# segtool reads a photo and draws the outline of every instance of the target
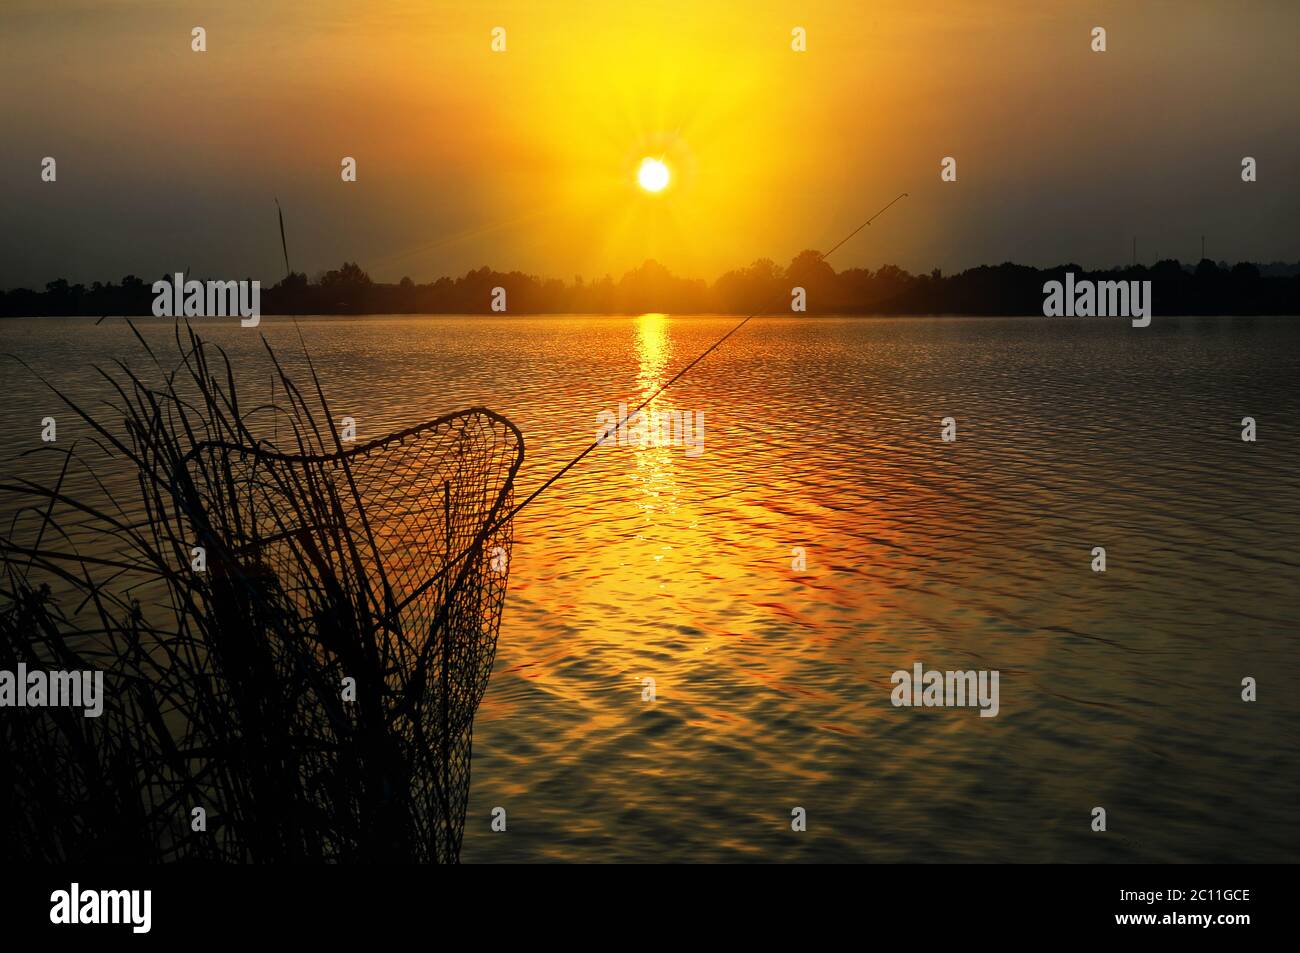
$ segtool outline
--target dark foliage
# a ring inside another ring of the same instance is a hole
[[[262,310],[266,314],[491,313],[492,288],[505,288],[509,313],[637,314],[646,312],[743,314],[787,311],[792,286],[806,288],[808,313],[907,315],[948,314],[991,315],[1041,315],[1044,283],[1072,271],[1079,280],[1152,280],[1155,314],[1300,314],[1300,265],[1200,262],[1194,269],[1175,260],[1093,272],[1071,264],[1042,269],[1008,263],[978,267],[946,277],[936,271],[916,276],[888,263],[874,271],[857,267],[837,273],[813,251],[804,251],[784,269],[768,259],[725,273],[712,283],[677,277],[653,260],[615,280],[608,275],[596,281],[544,279],[518,272],[497,272],[485,266],[454,279],[445,277],[421,285],[406,277],[394,285],[375,282],[354,262],[324,273],[313,282],[296,272],[263,291]],[[0,315],[150,315],[153,299],[151,284],[129,275],[119,285],[70,285],[62,279],[49,283],[43,293],[22,289],[0,292]]]

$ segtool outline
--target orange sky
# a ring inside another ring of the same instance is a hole
[[[1140,259],[1198,257],[1203,232],[1212,258],[1300,259],[1296,88],[1300,5],[1285,3],[1154,3],[692,2],[283,2],[164,3],[141,0],[6,0],[0,19],[2,103],[0,286],[37,285],[59,275],[83,281],[184,270],[277,279],[282,272],[272,197],[285,207],[293,266],[311,273],[354,259],[381,281],[455,274],[482,264],[563,277],[617,274],[653,256],[678,273],[708,278],[766,255],[784,263],[803,247],[824,249],[902,190],[912,196],[831,260],[836,268],[892,262],[916,271],[1002,261],[1104,265],[1128,260],[1135,235]],[[635,187],[635,168],[644,155],[663,155],[673,169],[673,186],[654,197]],[[1238,175],[1242,155],[1258,157],[1260,182],[1246,186]],[[1108,52],[1092,53],[1088,32],[1097,24],[1108,28]],[[208,52],[190,52],[190,29],[199,24],[208,32]],[[958,182],[940,183],[939,160],[958,158]],[[58,183],[39,182],[40,159],[58,159]],[[358,159],[357,183],[339,180],[341,157]],[[794,26],[807,29],[808,52],[790,50]],[[506,28],[507,52],[490,49],[494,26]]]

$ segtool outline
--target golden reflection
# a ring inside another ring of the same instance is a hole
[[[660,313],[642,314],[638,319],[637,332],[637,344],[640,363],[638,382],[642,389],[642,399],[649,397],[663,382],[662,377],[666,368],[669,350],[668,327],[668,315]]]
[[[650,435],[646,444],[632,453],[637,465],[633,478],[640,486],[643,495],[638,505],[643,515],[645,531],[652,538],[659,538],[657,531],[661,517],[677,508],[679,491],[674,473],[673,454],[682,452],[682,448],[673,446],[670,441],[663,439],[668,433],[654,426],[656,412],[670,410],[667,395],[654,398],[641,412],[641,427]],[[637,327],[637,344],[640,361],[638,384],[641,389],[640,401],[650,397],[664,382],[671,350],[668,330],[669,320],[667,314],[649,313],[639,317]],[[672,549],[671,543],[660,540],[658,551],[652,557],[655,562],[661,562]]]

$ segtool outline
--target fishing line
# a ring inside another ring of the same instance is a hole
[[[679,380],[756,316],[769,312],[784,296],[783,292],[771,304],[747,316],[704,351],[687,364],[670,379],[621,420],[617,425],[587,447],[572,460],[548,479],[497,523],[499,525],[509,520],[559,479],[592,451],[604,443],[613,433],[617,433],[632,418],[638,414],[668,388]],[[855,236],[890,207],[908,194],[902,193],[841,240],[828,251],[818,256],[817,262],[823,261]]]
[[[630,419],[634,417],[661,394],[679,380],[755,317],[770,312],[784,296],[784,292],[769,305],[750,314],[682,368],[614,426],[601,435],[502,517],[484,527],[473,543],[448,563],[403,601],[403,606],[430,586],[446,572],[479,547],[495,531],[510,520],[566,474],[590,453],[623,428]],[[828,251],[819,255],[815,261],[822,262],[909,193],[902,193],[838,242]]]

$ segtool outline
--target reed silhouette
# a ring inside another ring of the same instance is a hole
[[[53,486],[18,479],[0,488],[36,525],[17,524],[0,540],[0,668],[104,671],[106,702],[100,718],[84,718],[80,709],[16,708],[0,719],[0,853],[17,860],[453,862],[459,859],[468,791],[473,717],[491,672],[508,571],[512,487],[524,453],[522,435],[507,419],[479,407],[448,415],[361,446],[343,444],[314,373],[314,393],[302,392],[274,358],[284,403],[275,407],[243,403],[226,355],[177,325],[178,366],[165,369],[137,332],[163,378],[155,387],[122,366],[113,381],[121,428],[63,399],[95,432],[94,455],[66,450]],[[108,461],[131,466],[137,491],[127,500],[103,487],[106,501],[76,500],[63,489],[70,468]],[[274,412],[282,442],[259,439],[249,422]],[[194,809],[206,812],[206,830],[195,830]],[[202,549],[207,565],[195,572],[195,546]]]

